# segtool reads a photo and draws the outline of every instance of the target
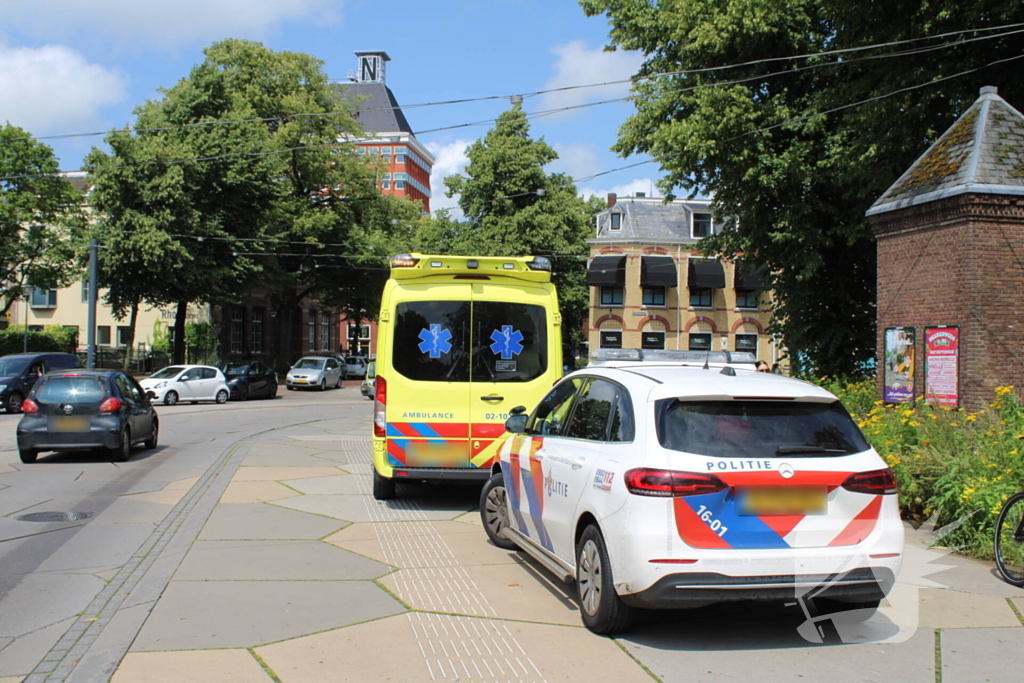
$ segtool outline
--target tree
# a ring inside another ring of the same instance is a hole
[[[206,59],[160,98],[138,107],[135,129],[112,132],[107,138],[112,154],[95,151],[86,160],[95,179],[94,198],[105,246],[102,285],[109,287],[108,301],[121,316],[145,303],[156,306],[176,303],[174,362],[183,361],[185,312],[189,302],[238,303],[242,292],[257,282],[271,290],[280,332],[274,350],[280,362],[291,362],[292,322],[298,301],[311,294],[336,291],[364,277],[355,267],[367,260],[366,244],[392,228],[391,219],[415,216],[410,208],[382,198],[376,188],[374,170],[347,145],[338,144],[339,136],[357,136],[360,132],[351,115],[343,112],[318,59],[300,53],[274,52],[257,43],[232,39],[219,42],[204,50]]]
[[[15,300],[22,297],[22,285],[56,288],[68,285],[78,272],[75,266],[74,247],[81,240],[67,228],[75,225],[81,218],[80,208],[81,196],[59,172],[59,166],[51,148],[32,139],[26,131],[8,123],[0,128],[0,298],[0,315],[5,314]]]
[[[773,327],[793,353],[800,352],[821,375],[861,373],[875,350],[875,249],[864,212],[975,99],[980,85],[998,85],[1003,96],[1024,103],[1018,62],[995,62],[1023,56],[1022,34],[993,38],[981,29],[1024,21],[1024,4],[1002,0],[850,3],[839,0],[734,0],[711,3],[694,0],[580,0],[587,15],[607,14],[611,25],[611,47],[643,51],[646,57],[633,90],[637,112],[624,123],[614,149],[622,155],[643,152],[652,155],[666,173],[659,185],[668,195],[678,190],[713,194],[717,216],[736,218],[723,233],[703,242],[709,252],[728,257],[742,254],[746,261],[768,267],[776,301]],[[802,55],[922,38],[916,43],[841,54],[798,57]],[[925,37],[967,29],[978,30],[933,40]],[[975,69],[969,76],[942,79]]]
[[[445,179],[448,197],[457,196],[465,221],[454,220],[448,212],[440,211],[434,220],[424,222],[418,235],[421,250],[438,253],[456,253],[486,256],[535,255],[550,257],[553,263],[553,280],[559,292],[564,344],[570,349],[578,348],[587,314],[590,294],[586,286],[586,238],[590,236],[594,214],[604,206],[598,201],[579,198],[570,177],[560,173],[546,174],[543,167],[559,156],[543,139],[535,140],[530,137],[525,112],[517,105],[500,115],[494,128],[467,149],[466,175],[454,175]]]

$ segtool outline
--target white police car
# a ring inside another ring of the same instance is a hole
[[[816,599],[820,611],[858,610],[869,617],[896,580],[905,546],[894,478],[835,396],[809,383],[772,374],[751,372],[722,354],[710,354],[701,368],[691,366],[639,356],[622,362],[605,361],[565,376],[527,417],[523,408],[505,425],[512,434],[505,442],[481,496],[481,514],[488,537],[500,547],[523,549],[565,581],[577,581],[583,623],[594,632],[611,633],[628,627],[633,609],[694,607],[720,601]]]

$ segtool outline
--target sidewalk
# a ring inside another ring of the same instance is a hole
[[[686,613],[651,614],[623,639],[595,637],[583,628],[569,589],[518,553],[500,550],[487,542],[475,511],[477,488],[414,489],[414,496],[383,503],[370,497],[370,423],[366,415],[277,431],[251,444],[243,454],[216,506],[180,562],[113,677],[113,681],[300,683],[328,681],[652,681],[651,672],[663,681],[774,680],[875,680],[936,681],[935,662],[942,662],[942,681],[1018,681],[1024,640],[1024,623],[1014,610],[1024,611],[1024,590],[1014,589],[993,576],[990,564],[964,558],[944,558],[952,568],[929,577],[948,588],[920,587],[919,629],[908,642],[815,646],[797,637],[793,613],[725,606]],[[186,493],[180,486],[149,494],[171,505]]]

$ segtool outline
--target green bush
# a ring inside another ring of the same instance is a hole
[[[64,328],[57,326],[49,326],[42,332],[29,331],[28,336],[28,349],[30,353],[59,352],[75,353],[77,345],[77,330],[70,328]],[[5,330],[0,331],[0,355],[19,354],[23,352],[25,339],[24,326],[14,325]]]

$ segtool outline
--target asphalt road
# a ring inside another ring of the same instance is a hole
[[[74,617],[87,607],[154,533],[171,508],[158,499],[173,489],[191,487],[234,442],[286,425],[336,417],[342,404],[362,408],[370,403],[358,395],[358,382],[351,382],[338,391],[281,391],[276,400],[256,400],[219,405],[207,403],[157,407],[161,422],[160,444],[152,452],[137,447],[128,463],[113,463],[103,452],[43,454],[35,464],[25,465],[18,461],[14,430],[20,415],[0,414],[0,678],[29,671],[59,641]],[[42,512],[91,512],[89,519],[67,522],[18,521],[19,516]]]

